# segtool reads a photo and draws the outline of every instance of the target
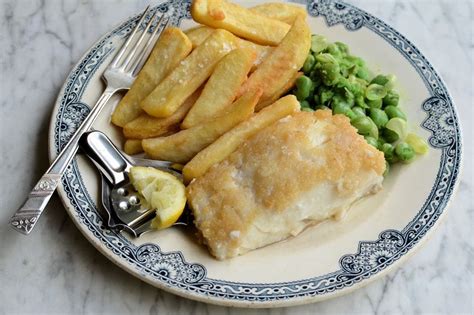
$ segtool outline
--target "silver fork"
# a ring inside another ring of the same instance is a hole
[[[150,12],[149,5],[145,10],[136,26],[114,58],[103,73],[102,78],[106,84],[106,88],[85,120],[82,122],[69,141],[34,187],[25,202],[16,212],[10,220],[10,224],[15,230],[28,235],[34,227],[59,183],[62,176],[78,149],[78,144],[82,134],[88,131],[112,95],[121,90],[128,90],[136,76],[150,54],[157,39],[170,22],[170,18],[165,18],[163,14],[158,18],[156,10],[151,17],[140,35],[139,31],[141,26]],[[145,38],[156,19],[158,20],[153,31],[146,42],[144,42]]]

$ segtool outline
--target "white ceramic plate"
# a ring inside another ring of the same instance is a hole
[[[325,34],[331,41],[341,41],[348,44],[353,54],[363,57],[376,72],[395,74],[399,78],[398,89],[401,93],[401,105],[407,113],[413,130],[430,142],[430,152],[408,165],[394,167],[384,183],[383,191],[356,204],[342,222],[330,221],[306,230],[298,237],[266,247],[228,261],[217,261],[183,228],[175,228],[146,234],[138,239],[106,229],[98,209],[99,179],[96,169],[82,156],[78,156],[69,167],[58,191],[71,218],[89,241],[107,257],[126,271],[155,286],[182,296],[211,303],[239,306],[263,307],[284,306],[318,301],[349,292],[382,275],[400,263],[419,247],[440,221],[457,181],[461,159],[461,135],[456,111],[445,86],[436,72],[415,46],[399,33],[380,20],[355,7],[328,0],[313,1],[306,4],[313,33]],[[49,138],[51,159],[55,156],[98,98],[104,87],[101,78],[101,73],[138,18],[134,16],[97,41],[72,70],[60,92],[52,117]],[[174,14],[176,22],[186,29],[193,24],[189,19],[189,0],[172,0],[158,5],[157,10]],[[117,95],[93,127],[103,131],[117,144],[121,144],[120,132],[107,121],[112,107],[120,99]],[[256,4],[243,0],[242,5],[249,6]]]

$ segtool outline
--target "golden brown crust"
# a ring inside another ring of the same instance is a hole
[[[196,226],[201,232],[214,255],[220,251],[219,246],[226,246],[231,253],[239,244],[239,238],[230,238],[232,231],[239,231],[240,235],[244,235],[254,223],[257,217],[276,216],[283,215],[288,208],[316,186],[325,183],[331,183],[335,194],[343,198],[356,192],[364,179],[361,175],[375,172],[380,178],[385,169],[385,161],[382,153],[367,143],[363,137],[359,135],[346,117],[341,115],[332,115],[330,111],[318,111],[314,113],[300,112],[280,120],[258,133],[222,162],[212,167],[207,173],[190,184],[187,189],[188,200],[194,213]]]

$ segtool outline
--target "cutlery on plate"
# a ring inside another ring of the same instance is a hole
[[[91,131],[83,134],[79,142],[80,149],[87,155],[98,169],[102,177],[101,186],[101,201],[106,213],[107,218],[106,223],[109,228],[116,228],[120,230],[124,230],[137,237],[146,232],[152,230],[150,224],[155,215],[156,210],[148,207],[140,201],[140,197],[129,180],[129,171],[132,166],[147,166],[157,168],[170,173],[182,180],[182,176],[180,172],[173,167],[174,163],[166,161],[162,161],[143,159],[124,155],[118,150],[106,135],[99,131]],[[189,222],[189,212],[185,211],[176,224],[185,225]]]
[[[63,174],[77,151],[79,141],[82,135],[89,130],[101,111],[105,106],[112,95],[121,90],[128,90],[132,84],[136,76],[151,52],[156,41],[170,21],[170,17],[158,16],[156,10],[151,16],[141,32],[140,30],[151,11],[149,5],[141,16],[135,27],[102,75],[102,77],[106,84],[106,88],[86,118],[80,125],[71,138],[29,194],[25,202],[10,219],[10,224],[15,230],[28,235],[34,227],[59,183]]]

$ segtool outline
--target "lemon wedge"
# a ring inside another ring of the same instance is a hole
[[[137,166],[131,168],[129,173],[131,182],[134,187],[142,196],[145,201],[144,204],[152,208],[156,209],[156,215],[151,224],[152,227],[158,229],[164,229],[174,224],[180,217],[184,209],[186,201],[185,190],[185,185],[174,176],[166,172],[150,167],[145,167]]]

